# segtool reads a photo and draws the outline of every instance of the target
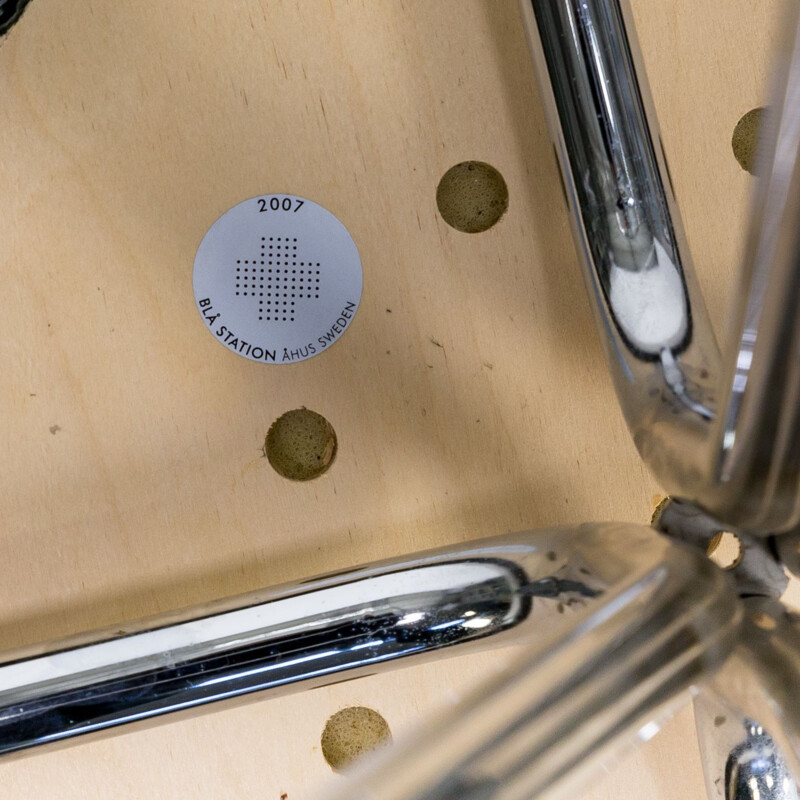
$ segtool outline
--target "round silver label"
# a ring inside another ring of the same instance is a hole
[[[334,344],[351,324],[360,302],[363,282],[361,263],[354,241],[342,223],[324,207],[304,198],[282,193],[251,198],[231,208],[212,225],[200,244],[194,263],[193,283],[196,305],[205,323],[218,342],[239,355],[257,362],[272,364],[294,363],[318,355]]]

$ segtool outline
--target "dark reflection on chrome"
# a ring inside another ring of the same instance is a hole
[[[797,786],[786,765],[775,743],[762,726],[749,718],[745,723],[746,739],[732,751],[727,761],[725,769],[725,800],[798,800]]]
[[[603,587],[564,563],[553,564],[554,552],[545,555],[532,545],[535,533],[470,544],[470,550],[442,550],[328,576],[144,623],[120,635],[102,634],[10,656],[0,666],[0,754],[16,752],[38,745],[225,699],[301,683],[325,684],[374,671],[376,665],[428,654],[457,645],[476,643],[518,627],[531,616],[534,602],[545,604],[553,615],[599,594]]]
[[[733,297],[733,336],[723,355],[719,350],[684,237],[629,10],[624,0],[519,0],[548,123],[559,165],[578,254],[620,406],[641,456],[667,493],[691,501],[728,525],[766,535],[790,530],[800,523],[800,405],[797,400],[799,327],[795,324],[800,291],[797,255],[800,245],[800,5],[788,2],[778,79],[774,83],[772,107],[782,109],[766,129],[761,146],[764,177],[759,181],[742,275]]]
[[[19,19],[30,0],[0,0],[0,36],[4,35]]]

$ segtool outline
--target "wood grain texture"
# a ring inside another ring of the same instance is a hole
[[[517,529],[587,520],[648,520],[659,488],[643,469],[618,410],[589,313],[515,0],[238,1],[36,0],[0,47],[0,173],[4,335],[0,343],[0,443],[6,456],[0,466],[0,552],[7,569],[0,590],[0,647],[5,649],[380,558]],[[3,765],[4,798],[267,797],[312,798],[333,776],[317,747],[324,722],[339,707],[356,703],[379,709],[398,737],[503,663],[504,654],[443,662],[252,705]],[[673,0],[665,4],[639,0],[633,4],[670,165],[701,283],[720,332],[741,247],[751,180],[730,154],[730,135],[741,114],[762,102],[779,0]],[[267,367],[233,356],[209,337],[194,306],[190,277],[194,254],[205,231],[222,212],[249,196],[285,191],[308,197],[330,209],[348,227],[361,253],[366,283],[360,311],[342,341],[323,355],[298,365]],[[586,797],[702,797],[699,762],[688,710]],[[340,449],[331,472],[307,485],[278,477],[260,453],[267,428],[281,413],[302,404],[324,415],[335,427]],[[451,229],[437,216],[435,188],[446,168],[466,159],[488,161],[502,173],[509,187],[510,208],[499,226],[473,237]]]

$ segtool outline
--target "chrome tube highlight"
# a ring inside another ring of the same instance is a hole
[[[759,152],[759,179],[753,199],[750,229],[742,274],[734,298],[730,347],[726,356],[724,384],[731,387],[716,434],[719,456],[712,468],[723,489],[715,503],[720,516],[742,515],[755,529],[780,531],[800,523],[800,297],[800,4],[788,3],[763,144]]]
[[[0,755],[19,752],[44,744],[70,741],[85,734],[257,692],[302,689],[454,652],[524,641],[547,634],[556,623],[635,574],[656,570],[669,545],[646,527],[605,524],[516,534],[418,554],[274,589],[92,635],[5,655],[0,662]]]
[[[788,611],[779,602],[765,598],[750,598],[744,601],[744,618],[739,642],[732,656],[701,691],[695,701],[695,717],[702,760],[709,797],[718,796],[720,787],[724,787],[726,800],[797,800],[800,775],[800,705],[797,700],[798,680],[800,673],[800,617]]]
[[[619,0],[520,0],[543,101],[566,189],[573,230],[620,405],[641,456],[669,493],[693,502],[734,527],[770,533],[787,530],[800,522],[800,390],[796,307],[800,301],[796,209],[800,203],[800,184],[788,186],[785,179],[794,167],[800,134],[796,124],[782,124],[783,158],[774,160],[772,170],[786,190],[759,218],[753,239],[767,242],[758,246],[747,294],[751,309],[768,303],[766,313],[740,315],[736,344],[756,339],[746,326],[755,319],[760,328],[758,366],[753,363],[747,402],[735,393],[751,364],[734,345],[725,360],[739,365],[736,380],[722,361],[692,269],[629,14]],[[788,371],[788,376],[775,391],[776,367]],[[738,438],[739,461],[728,452]],[[791,121],[798,114],[785,103]],[[795,28],[800,14],[793,10]]]
[[[697,552],[669,546],[649,570],[637,565],[623,580],[581,611],[577,624],[555,626],[522,652],[516,661],[438,721],[408,740],[406,746],[369,766],[335,797],[365,800],[533,800],[537,798],[573,798],[581,795],[581,785],[597,766],[598,757],[610,757],[628,740],[653,736],[665,711],[673,710],[691,684],[705,678],[725,661],[734,643],[742,610],[725,575]],[[607,541],[612,558],[617,558],[616,543]],[[653,538],[649,545],[662,548],[666,541]]]

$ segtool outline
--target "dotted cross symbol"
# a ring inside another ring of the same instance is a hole
[[[277,322],[294,322],[297,310],[302,301],[319,299],[321,283],[321,262],[298,261],[297,237],[261,237],[260,257],[255,259],[236,259],[235,292],[237,297],[256,298],[258,321]]]

